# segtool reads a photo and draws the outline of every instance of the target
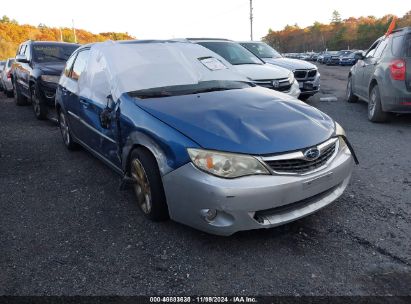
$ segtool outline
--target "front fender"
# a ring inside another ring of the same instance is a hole
[[[164,175],[176,169],[191,161],[186,149],[190,147],[195,147],[200,148],[199,145],[175,129],[156,118],[139,107],[132,98],[122,94],[120,105],[120,115],[119,119],[120,135],[122,166],[123,172],[127,172],[130,152],[135,148],[141,146],[147,149],[153,154],[156,159],[161,175]]]

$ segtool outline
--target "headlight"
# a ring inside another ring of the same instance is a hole
[[[294,74],[295,73],[291,72],[290,73],[288,76],[288,80],[290,84],[294,83],[295,77],[294,78]]]
[[[249,175],[269,174],[268,170],[254,157],[246,155],[212,151],[199,149],[193,149],[189,148],[187,151],[194,165],[201,170],[220,177],[229,178],[234,178]]]
[[[54,83],[58,83],[60,78],[60,76],[50,75],[41,75],[41,80],[45,82]]]
[[[346,136],[345,130],[343,129],[341,125],[336,122],[335,123],[336,130],[335,132],[338,137],[339,141],[339,150],[341,150],[348,146],[347,145],[344,139]]]

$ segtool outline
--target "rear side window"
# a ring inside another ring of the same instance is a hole
[[[72,71],[71,76],[72,79],[77,80],[79,79],[82,73],[85,69],[87,64],[89,54],[89,50],[85,50],[79,52],[74,63]]]
[[[375,58],[380,58],[382,55],[387,45],[388,40],[387,39],[383,39],[385,40],[382,40],[376,49],[374,55]]]
[[[64,73],[65,76],[70,77],[71,77],[71,71],[73,64],[74,61],[76,57],[76,54],[73,54],[68,60],[65,66]]]

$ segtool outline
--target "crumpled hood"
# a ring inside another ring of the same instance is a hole
[[[267,80],[283,78],[287,78],[290,73],[290,71],[286,69],[268,64],[246,64],[242,65],[234,65],[235,69],[245,76],[252,80]]]
[[[290,70],[303,69],[314,69],[317,67],[316,66],[306,61],[296,59],[286,58],[263,58],[263,61],[267,63],[279,66]]]
[[[37,63],[35,67],[39,69],[44,73],[48,75],[60,75],[62,72],[64,68],[65,64],[65,62],[49,62],[47,63]]]
[[[191,95],[146,99],[135,98],[137,105],[149,113],[182,133],[206,149],[258,155],[271,154],[296,150],[313,146],[325,141],[333,135],[335,128],[334,121],[328,116],[315,108],[282,93],[259,87],[246,89],[232,90]]]

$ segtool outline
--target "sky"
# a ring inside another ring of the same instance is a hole
[[[18,9],[13,5],[3,5],[0,10],[0,15],[6,15],[22,24],[38,25],[42,23],[48,26],[59,27],[71,27],[73,19],[76,28],[80,28],[96,33],[112,31],[119,32],[127,32],[138,39],[159,39],[201,37],[227,38],[235,40],[249,40],[250,36],[249,5],[249,0],[136,0],[132,1],[124,0],[97,1],[77,0],[64,1],[58,0],[18,0]],[[315,20],[326,24],[330,21],[333,10],[339,11],[343,19],[351,17],[367,16],[372,15],[379,17],[388,14],[393,14],[401,16],[411,9],[411,3],[407,0],[338,0],[253,0],[254,26],[254,40],[258,40],[268,33],[268,29],[279,30],[288,24],[297,24],[302,27],[312,25]]]

